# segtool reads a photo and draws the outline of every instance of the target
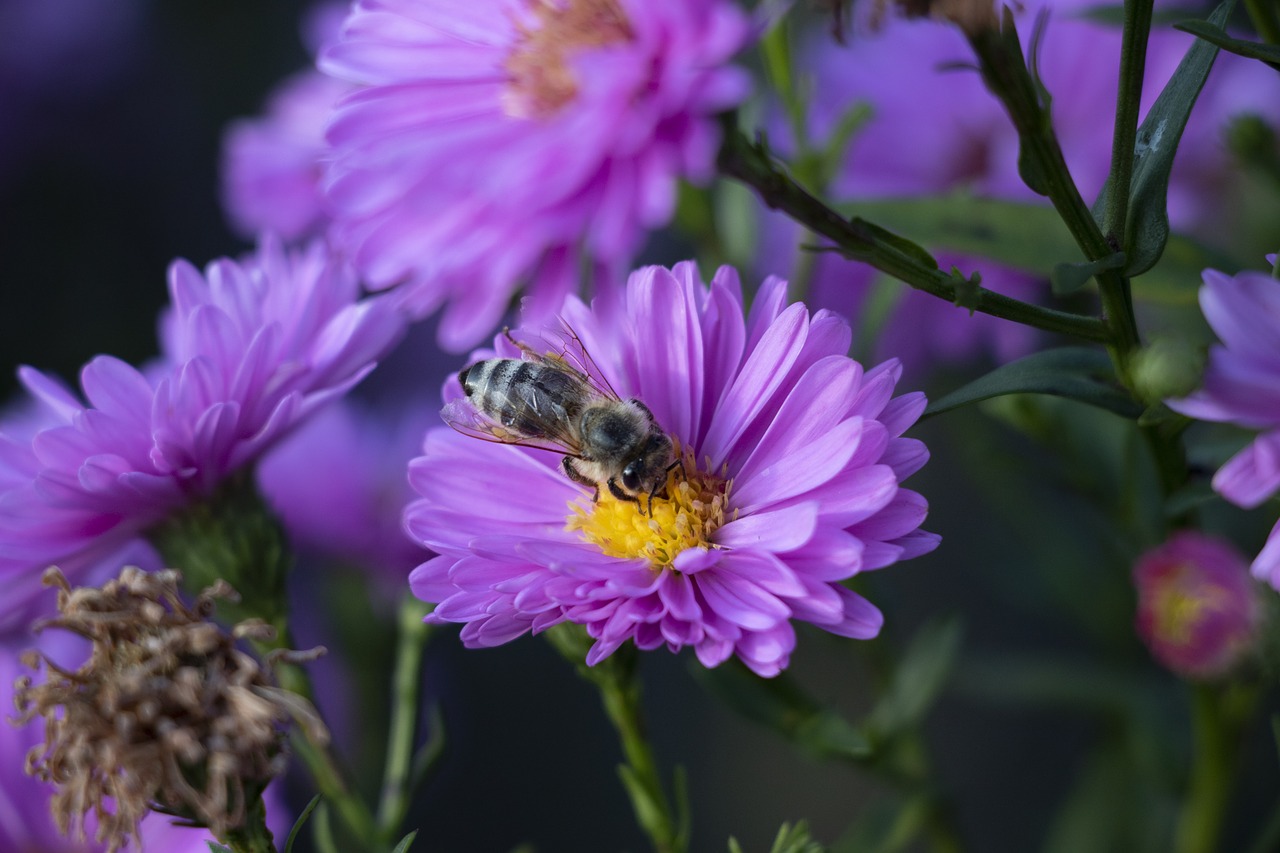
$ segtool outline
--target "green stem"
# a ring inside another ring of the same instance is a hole
[[[646,734],[641,702],[641,684],[637,670],[636,649],[628,644],[591,668],[585,665],[585,654],[592,642],[580,626],[565,623],[548,630],[546,636],[562,655],[577,667],[578,674],[598,688],[607,715],[618,734],[626,762],[618,770],[631,801],[637,822],[648,836],[656,853],[686,853],[688,841],[685,821],[677,820],[665,792],[654,756]]]
[[[969,39],[978,59],[984,81],[1003,103],[1020,138],[1020,170],[1029,187],[1047,196],[1068,228],[1087,261],[1095,262],[1114,255],[1120,248],[1107,240],[1071,177],[1047,108],[1026,64],[1011,13],[1007,8],[1001,28],[973,33]],[[1129,359],[1139,344],[1128,280],[1120,270],[1112,268],[1097,273],[1108,345],[1121,377],[1127,381]],[[1127,195],[1127,182],[1122,185]]]
[[[399,616],[399,642],[393,679],[393,701],[382,790],[377,819],[379,837],[385,842],[392,842],[407,813],[412,793],[412,766],[419,708],[422,662],[431,627],[422,620],[430,611],[430,606],[411,596],[406,596],[401,605]]]
[[[1280,14],[1278,14],[1274,4],[1274,0],[1245,0],[1245,5],[1254,27],[1263,40],[1272,44],[1280,44]]]
[[[259,794],[255,803],[246,806],[247,813],[244,824],[229,833],[223,841],[234,853],[275,853],[276,849],[271,831],[266,824],[266,815],[261,796]]]
[[[867,263],[915,288],[976,311],[1053,332],[1100,343],[1111,343],[1112,334],[1107,325],[1098,319],[1045,308],[1011,298],[942,272],[922,259],[923,253],[906,248],[904,241],[875,226],[857,219],[849,221],[814,197],[777,167],[763,147],[751,143],[735,128],[728,126],[718,161],[720,171],[756,189],[768,206],[783,211],[815,233],[829,239],[848,257]]]
[[[1190,782],[1179,819],[1175,839],[1175,853],[1209,853],[1216,851],[1235,776],[1237,745],[1243,720],[1250,716],[1255,697],[1252,688],[1239,689],[1209,685],[1195,685],[1192,689],[1192,711],[1194,746]]]
[[[1111,245],[1122,247],[1126,245],[1126,225],[1145,67],[1147,47],[1151,24],[1153,0],[1125,0],[1124,21],[1110,172],[1102,226]]]

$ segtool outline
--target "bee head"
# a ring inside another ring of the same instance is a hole
[[[632,495],[636,495],[647,492],[651,497],[659,493],[666,482],[666,476],[675,458],[672,440],[664,433],[655,431],[649,434],[638,455],[626,464],[620,476],[622,488]]]

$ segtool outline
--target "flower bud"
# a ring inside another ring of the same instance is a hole
[[[1160,663],[1181,676],[1197,679],[1208,679],[1227,674],[1254,646],[1262,614],[1245,558],[1225,541],[1193,531],[1183,531],[1141,556],[1132,574],[1138,594],[1136,631]]]
[[[1130,367],[1132,380],[1135,392],[1143,402],[1149,405],[1157,403],[1167,398],[1185,397],[1198,388],[1202,380],[1205,364],[1205,354],[1203,350],[1183,338],[1158,338],[1135,354]]]

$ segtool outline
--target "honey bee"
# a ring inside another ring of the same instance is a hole
[[[649,408],[637,398],[622,399],[605,383],[596,383],[586,371],[573,366],[565,355],[540,354],[505,334],[522,352],[523,358],[489,358],[466,367],[457,375],[466,397],[447,404],[442,414],[448,424],[463,434],[487,440],[546,449],[564,454],[561,467],[572,481],[594,489],[593,500],[598,500],[602,488],[618,499],[640,504],[640,495],[648,494],[649,503],[665,489],[668,472],[678,464],[672,439],[661,429]],[[570,331],[579,351],[589,361],[576,336]]]

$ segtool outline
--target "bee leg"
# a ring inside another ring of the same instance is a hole
[[[575,466],[574,461],[579,457],[569,456],[564,456],[562,459],[562,469],[569,478],[575,482],[593,488],[593,502],[598,501],[599,495],[599,486],[597,482],[583,475]]]
[[[637,503],[640,507],[642,514],[646,514],[644,505],[639,501],[638,497],[624,492],[616,483],[615,478],[610,478],[607,482],[607,486],[611,494],[619,500],[623,500]]]

